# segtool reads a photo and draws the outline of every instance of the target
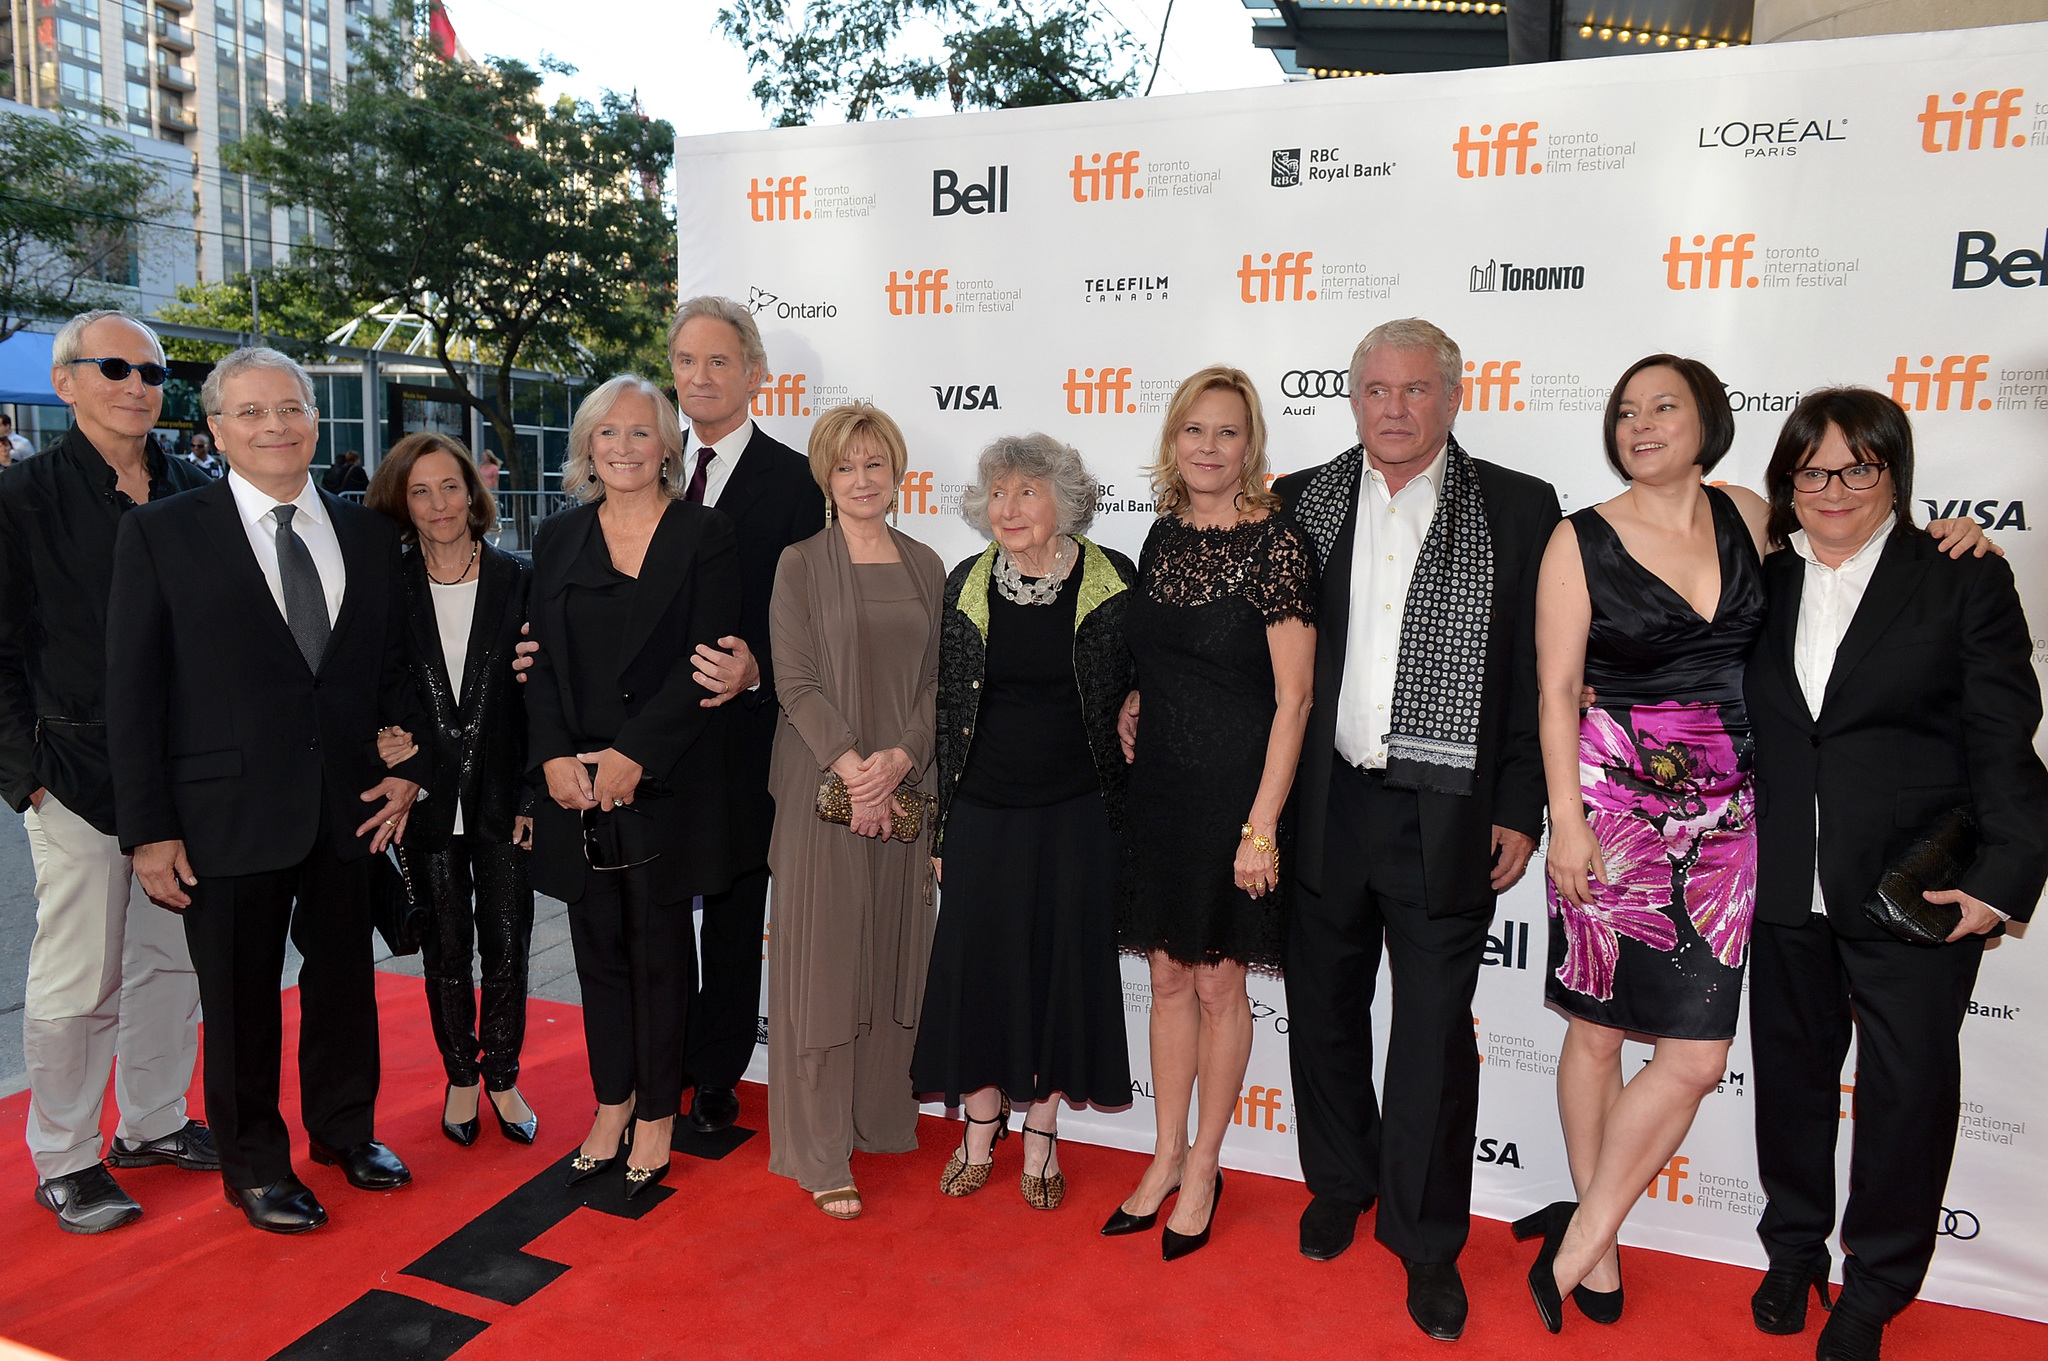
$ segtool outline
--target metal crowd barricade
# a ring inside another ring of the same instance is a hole
[[[546,516],[570,503],[571,498],[556,490],[500,490],[494,493],[498,514],[497,526],[485,535],[494,546],[521,556],[530,556],[535,529]],[[344,498],[359,503],[363,501],[363,492],[343,492]]]

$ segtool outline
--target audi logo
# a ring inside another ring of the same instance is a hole
[[[1944,1207],[1942,1211],[1942,1220],[1937,1236],[1949,1236],[1961,1241],[1967,1241],[1979,1235],[1981,1228],[1978,1218],[1971,1211],[1951,1209]]]
[[[1295,370],[1283,374],[1281,381],[1282,396],[1289,398],[1342,398],[1348,396],[1347,372],[1340,370],[1308,371]]]

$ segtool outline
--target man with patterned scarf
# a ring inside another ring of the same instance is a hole
[[[1330,462],[1280,479],[1274,488],[1315,544],[1323,572],[1314,703],[1295,788],[1298,864],[1285,968],[1300,1159],[1313,1200],[1301,1219],[1301,1252],[1326,1261],[1350,1246],[1360,1214],[1378,1200],[1376,1237],[1405,1261],[1410,1315],[1430,1337],[1456,1339],[1468,1309],[1456,1261],[1467,1238],[1480,1070],[1471,1005],[1496,895],[1521,878],[1541,832],[1546,793],[1538,742],[1533,627],[1538,565],[1561,511],[1548,483],[1469,456],[1450,432],[1463,395],[1461,351],[1438,327],[1418,319],[1387,322],[1367,335],[1352,356],[1348,389],[1361,443]],[[1383,944],[1394,991],[1383,1102],[1375,1101],[1370,1010]]]

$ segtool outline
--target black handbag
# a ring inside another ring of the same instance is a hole
[[[1932,947],[1943,945],[1962,919],[1961,904],[1928,902],[1923,893],[1953,888],[1975,860],[1980,841],[1979,829],[1968,806],[1958,806],[1941,814],[1895,857],[1862,907],[1866,915],[1894,936],[1913,944]]]
[[[409,873],[391,851],[370,856],[369,870],[372,918],[377,931],[394,957],[411,955],[419,952],[430,919],[426,906],[415,901]]]

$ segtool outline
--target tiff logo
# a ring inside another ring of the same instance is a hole
[[[1071,173],[1073,201],[1081,203],[1119,199],[1142,199],[1145,195],[1145,189],[1134,187],[1135,176],[1142,170],[1139,151],[1131,150],[1110,153],[1106,164],[1101,153],[1092,154],[1085,165],[1081,154],[1076,153]]]
[[[752,221],[761,222],[810,219],[812,213],[803,206],[806,195],[807,176],[770,177],[765,183],[759,178],[750,178],[748,197]]]
[[[1671,236],[1669,250],[1661,257],[1667,265],[1667,287],[1672,290],[1723,288],[1723,267],[1726,266],[1726,288],[1759,287],[1760,279],[1753,274],[1744,279],[1743,265],[1756,257],[1750,246],[1757,239],[1754,233],[1716,235],[1710,247],[1702,234],[1691,237],[1692,251],[1684,250],[1681,236]]]
[[[1486,361],[1482,366],[1467,360],[1464,366],[1467,376],[1464,382],[1463,411],[1473,411],[1476,393],[1478,410],[1518,411],[1526,408],[1523,401],[1513,399],[1513,389],[1521,383],[1521,361]]]
[[[1916,119],[1923,126],[1922,147],[1928,153],[1961,151],[1964,123],[1969,125],[1968,150],[1982,149],[1984,126],[1987,122],[1993,125],[1993,148],[2008,146],[2008,125],[2022,114],[2021,99],[2025,92],[2023,88],[1980,91],[1968,108],[1942,109],[1939,94],[1928,94],[1924,110]],[[1951,96],[1951,103],[1961,107],[1969,97],[1964,91]],[[2012,146],[2024,148],[2027,136],[2023,133],[2012,139]]]
[[[756,416],[811,415],[811,409],[804,403],[807,375],[800,373],[784,373],[764,380],[763,385],[755,394],[751,406],[751,413]]]
[[[901,512],[915,514],[938,513],[938,501],[933,471],[927,470],[908,470],[899,488],[899,507]]]
[[[952,305],[944,301],[949,285],[947,281],[950,270],[943,269],[905,270],[900,272],[891,270],[886,288],[890,315],[896,316],[952,313]]]
[[[1093,368],[1081,369],[1079,377],[1071,367],[1063,387],[1066,398],[1066,409],[1071,414],[1118,414],[1133,413],[1137,410],[1136,402],[1126,400],[1133,388],[1131,367],[1106,367],[1099,370]]]
[[[1694,1201],[1693,1194],[1680,1192],[1680,1183],[1691,1178],[1686,1169],[1689,1164],[1689,1158],[1683,1155],[1674,1155],[1666,1166],[1652,1176],[1646,1195],[1647,1199],[1654,1200],[1658,1198],[1659,1182],[1665,1183],[1666,1191],[1665,1200],[1691,1205]]]
[[[1468,178],[1507,175],[1508,153],[1514,153],[1513,175],[1541,174],[1542,164],[1530,159],[1529,154],[1537,145],[1536,133],[1539,123],[1532,121],[1524,123],[1502,123],[1496,133],[1492,124],[1482,124],[1479,138],[1473,138],[1469,126],[1461,126],[1459,138],[1453,146],[1457,156],[1456,169],[1459,178]]]
[[[1930,389],[1934,400],[1933,410],[1949,411],[1951,392],[1960,387],[1958,410],[1990,410],[1993,404],[1990,398],[1977,399],[1976,394],[1980,384],[1988,384],[1988,355],[1950,355],[1943,358],[1937,371],[1933,355],[1922,355],[1918,372],[1910,367],[1907,356],[1898,356],[1893,372],[1889,376],[1892,399],[1908,412],[1929,410]]]
[[[1284,1122],[1277,1123],[1275,1118],[1282,1110],[1283,1089],[1260,1086],[1249,1086],[1233,1111],[1233,1123],[1250,1128],[1258,1128],[1284,1134],[1288,1129]]]
[[[1269,302],[1314,300],[1318,297],[1316,289],[1305,287],[1313,272],[1313,252],[1280,252],[1277,258],[1269,253],[1259,255],[1260,264],[1255,266],[1249,253],[1243,254],[1241,267],[1238,273],[1241,300],[1246,304]]]

